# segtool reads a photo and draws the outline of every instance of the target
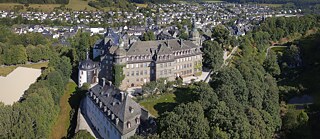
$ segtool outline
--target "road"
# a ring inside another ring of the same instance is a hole
[[[232,49],[230,54],[225,57],[226,56],[223,57],[224,61],[220,68],[221,68],[228,65],[229,63],[227,60],[231,59],[234,55],[237,50],[238,50],[238,46],[237,46]],[[214,72],[211,70],[210,70],[208,75],[207,76],[204,81],[207,83],[211,80],[211,76]]]
[[[270,49],[275,48],[283,48],[288,46],[271,46],[269,48],[268,46],[266,53],[266,57],[269,53]]]

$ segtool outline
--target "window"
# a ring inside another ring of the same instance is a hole
[[[148,67],[148,64],[146,63],[144,63],[144,67]]]
[[[143,67],[143,64],[140,64],[140,68]]]
[[[136,71],[136,75],[139,76],[139,71]]]
[[[143,75],[143,71],[140,71],[140,75]]]
[[[136,79],[137,82],[139,82],[139,79]]]
[[[133,64],[130,64],[131,68],[132,70],[134,66]]]
[[[161,75],[163,75],[163,71],[161,69],[160,74]]]
[[[164,63],[164,67],[167,67],[167,63]]]
[[[164,75],[167,75],[167,70],[165,68],[164,73]]]
[[[171,69],[169,69],[169,74],[171,74]]]
[[[131,73],[127,72],[127,76],[130,76],[130,74]]]
[[[139,66],[139,64],[136,64],[136,68],[140,67]]]
[[[171,66],[171,62],[170,63],[169,61],[168,66]]]
[[[127,70],[130,66],[130,64],[127,64],[126,66]]]
[[[134,76],[134,71],[131,71],[131,76]]]
[[[136,123],[139,124],[140,124],[140,119],[137,117],[135,120]]]
[[[127,122],[127,128],[131,128],[131,123],[129,122]]]
[[[154,69],[152,69],[151,72],[151,74],[154,74]]]
[[[147,71],[148,70],[144,70],[144,74],[147,75],[148,74]]]
[[[160,67],[161,68],[163,68],[163,64],[161,62]]]
[[[140,80],[142,83],[143,79],[143,78],[141,78]]]

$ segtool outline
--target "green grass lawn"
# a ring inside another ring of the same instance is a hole
[[[76,90],[77,85],[73,82],[69,82],[65,90],[64,94],[60,99],[60,112],[56,121],[52,129],[51,134],[49,138],[52,139],[57,139],[66,138],[68,133],[68,129],[70,125],[70,112],[72,108],[71,107],[69,103],[69,99],[71,96]]]
[[[147,109],[153,116],[158,117],[159,115],[158,110],[159,112],[159,104],[165,104],[170,105],[170,104],[174,106],[175,104],[176,106],[176,100],[175,102],[176,95],[173,93],[168,93],[155,97],[149,98],[140,102],[140,105]],[[165,107],[161,107],[163,108],[160,108],[160,112],[161,110],[165,111]],[[157,108],[155,107],[156,105],[157,107]]]
[[[143,100],[139,102],[141,106],[142,106],[148,110],[153,116],[157,117],[163,113],[167,111],[169,111],[173,110],[173,108],[179,104],[184,103],[191,102],[195,100],[195,97],[193,93],[192,94],[192,89],[184,87],[179,87],[181,88],[177,88],[173,93],[164,93],[160,95],[150,97]]]
[[[44,67],[46,67],[44,68],[48,67],[48,63],[50,62],[43,62],[39,63],[31,64],[26,64],[18,65],[10,66],[0,67],[0,76],[6,76],[12,72],[12,71],[18,67],[26,67],[31,68],[40,69]]]

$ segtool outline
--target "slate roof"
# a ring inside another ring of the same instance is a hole
[[[113,125],[123,134],[125,134],[133,130],[139,126],[140,125],[134,122],[130,122],[131,124],[131,128],[127,128],[127,127],[126,123],[131,120],[136,118],[141,115],[141,109],[140,105],[130,98],[129,96],[122,92],[120,92],[120,90],[113,86],[106,85],[102,87],[101,85],[97,84],[90,89],[88,94],[92,99],[91,94],[91,93],[96,96],[99,100],[98,106],[101,101],[103,103],[102,108],[103,110],[106,106],[106,112],[104,112],[104,115],[108,117],[110,121],[112,121]],[[118,118],[119,120],[118,124],[115,124],[115,120],[111,120],[111,116],[108,116],[108,112],[110,109],[110,115],[114,114],[114,119]],[[95,100],[91,99],[93,100],[95,104]],[[129,110],[134,110],[132,111]]]
[[[182,40],[182,44],[181,45],[180,40],[176,39],[172,39],[174,40],[166,40],[148,41],[140,41],[133,43],[127,51],[127,55],[140,55],[151,54],[151,50],[156,50],[160,53],[157,54],[172,54],[173,51],[185,50],[199,47],[190,41],[186,40]]]

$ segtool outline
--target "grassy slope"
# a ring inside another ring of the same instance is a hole
[[[66,138],[68,129],[70,125],[70,112],[72,108],[71,107],[69,103],[69,99],[72,93],[76,91],[75,88],[78,86],[73,82],[69,82],[67,85],[66,89],[63,96],[61,97],[60,102],[60,112],[58,116],[57,120],[54,125],[51,132],[50,139],[57,139]]]
[[[82,10],[86,10],[90,11],[91,10],[95,10],[95,8],[89,6],[88,3],[90,1],[78,0],[70,0],[68,5],[66,5],[67,8],[71,8],[73,10],[77,11]]]
[[[0,67],[0,76],[6,76],[12,72],[12,71],[18,67],[26,67],[30,68],[41,69],[43,67],[48,67],[48,62],[40,62],[42,63],[30,64],[18,65],[12,66]]]

